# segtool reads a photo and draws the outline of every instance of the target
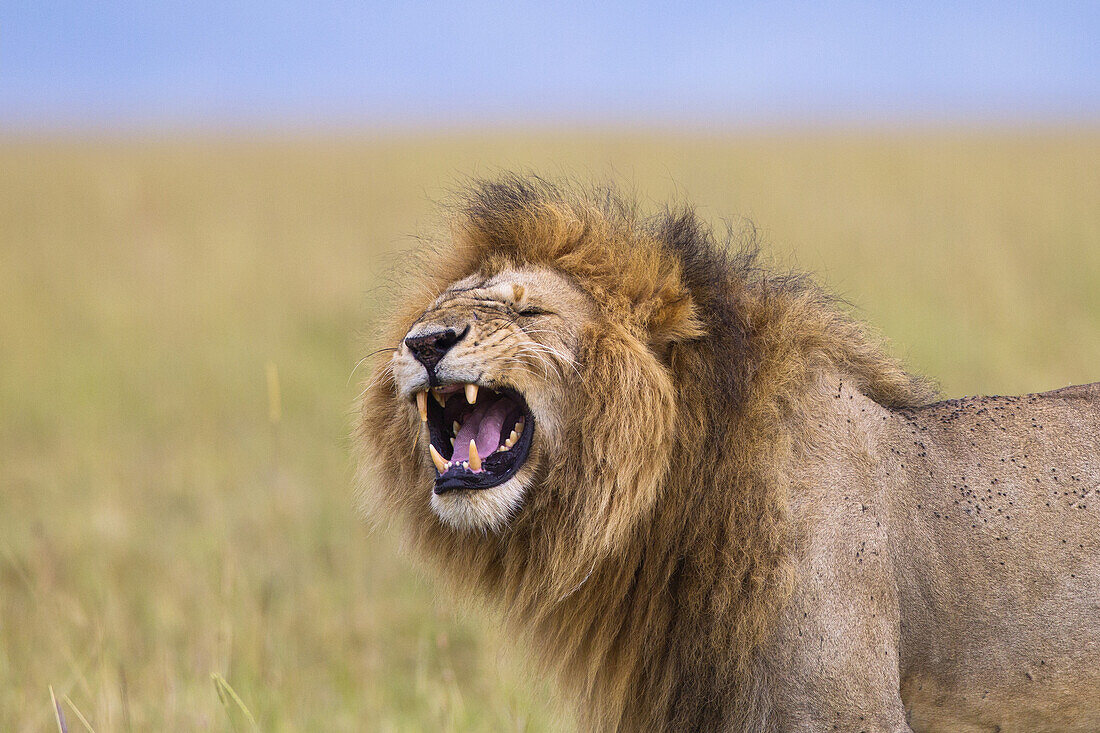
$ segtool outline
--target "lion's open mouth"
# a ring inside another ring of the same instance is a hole
[[[492,389],[474,384],[450,384],[433,388],[431,399],[426,391],[416,392],[416,400],[421,419],[427,423],[430,441],[429,452],[438,472],[434,489],[436,494],[465,489],[472,490],[486,489],[502,483],[515,475],[528,456],[534,427],[534,420],[522,396],[513,390],[505,388]]]

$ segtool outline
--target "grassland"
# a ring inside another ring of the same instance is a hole
[[[399,551],[396,530],[368,531],[355,515],[347,435],[364,339],[386,273],[418,231],[431,227],[434,203],[459,176],[522,166],[553,174],[617,178],[655,207],[670,196],[694,200],[708,219],[750,217],[779,263],[816,272],[884,332],[913,367],[938,378],[946,394],[1032,391],[1100,378],[1100,131],[680,135],[606,134],[357,138],[274,141],[3,142],[0,156],[0,730],[55,730],[51,685],[72,731],[83,730],[77,710],[101,731],[250,729],[246,715],[211,675],[224,679],[264,730],[568,730],[568,718],[549,686],[523,676],[523,654],[482,610],[458,608]]]

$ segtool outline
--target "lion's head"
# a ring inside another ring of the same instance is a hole
[[[417,422],[417,446],[407,460],[435,469],[429,503],[441,521],[457,530],[500,531],[523,504],[526,495],[562,462],[568,439],[563,429],[570,421],[570,406],[581,392],[579,358],[584,333],[595,324],[598,313],[592,298],[559,273],[544,267],[505,268],[497,271],[479,271],[449,285],[416,319],[389,360],[397,399],[410,422]]]
[[[835,373],[883,405],[919,404],[928,390],[882,353],[860,327],[803,277],[768,275],[755,265],[753,247],[723,248],[688,209],[644,219],[630,203],[604,190],[575,190],[527,178],[509,177],[472,186],[444,236],[416,268],[360,408],[361,481],[368,512],[400,515],[415,544],[461,586],[494,597],[512,620],[534,633],[538,648],[582,698],[591,722],[612,728],[659,716],[689,728],[709,725],[699,711],[718,710],[717,701],[749,689],[737,681],[788,587],[786,481],[807,385]]]
[[[608,218],[597,200],[576,197],[539,181],[516,179],[480,186],[457,215],[454,238],[432,253],[433,267],[414,296],[392,337],[394,346],[376,374],[363,411],[363,425],[382,468],[390,472],[389,499],[405,505],[414,497],[428,504],[443,526],[457,532],[503,532],[518,516],[571,506],[567,521],[576,525],[578,512],[588,516],[588,539],[610,546],[654,504],[664,475],[675,460],[673,434],[678,412],[670,363],[674,345],[702,334],[696,303],[681,276],[682,262],[650,233]]]

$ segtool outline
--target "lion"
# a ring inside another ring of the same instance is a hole
[[[576,704],[584,730],[663,731],[1097,731],[1100,718],[1100,383],[1017,397],[975,397],[936,402],[935,389],[887,355],[878,339],[806,276],[771,273],[758,264],[757,245],[715,236],[687,206],[648,216],[612,189],[574,187],[525,175],[473,182],[452,213],[449,230],[416,271],[359,408],[358,439],[363,504],[373,516],[399,517],[412,543],[459,591],[497,607]]]

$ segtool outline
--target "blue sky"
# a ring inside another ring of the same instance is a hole
[[[462,3],[228,2],[61,2],[9,0],[0,7],[0,125],[11,128],[258,125],[271,126],[380,125],[443,127],[495,124],[630,124],[1014,120],[1100,120],[1100,2],[783,2],[751,3],[499,2],[488,0]]]

